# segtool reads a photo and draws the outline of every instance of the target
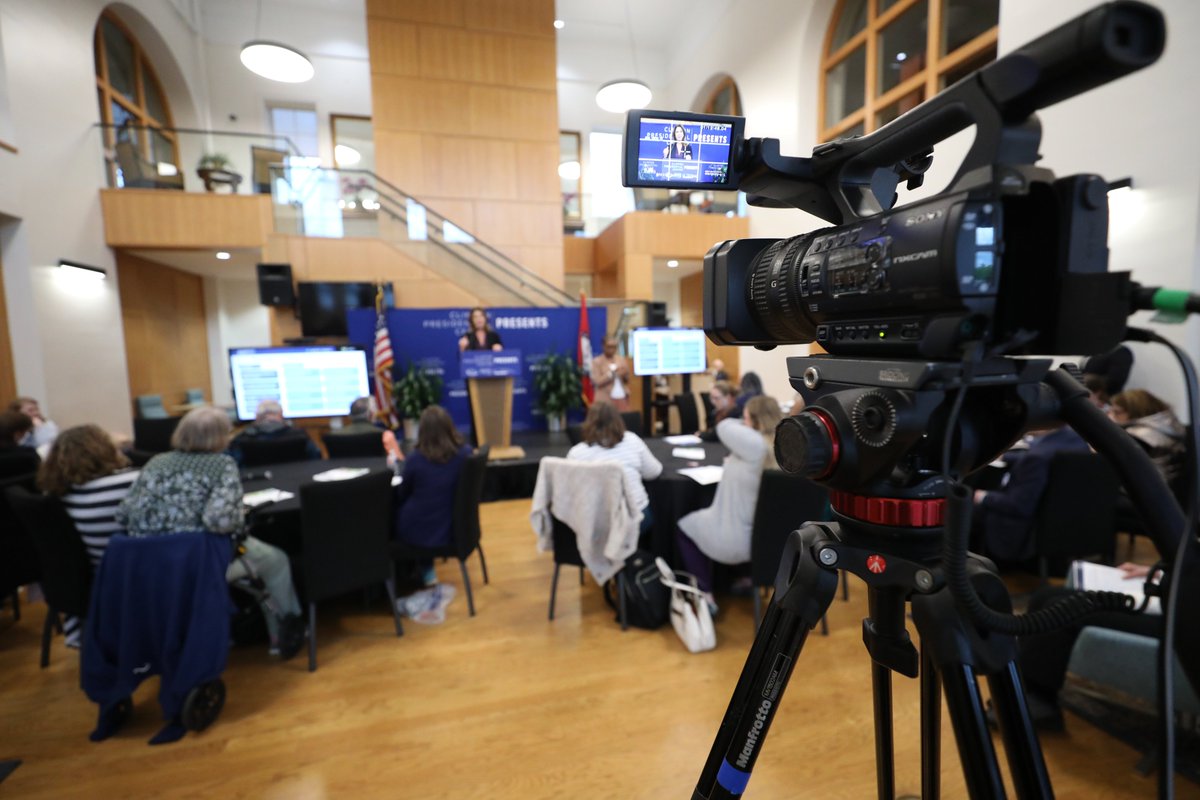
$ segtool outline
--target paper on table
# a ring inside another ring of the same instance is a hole
[[[267,488],[243,494],[243,503],[251,508],[270,503],[279,502],[295,497],[293,493],[273,488]]]
[[[664,437],[665,442],[674,446],[683,446],[698,445],[702,443],[702,439],[698,436],[694,435],[673,435]]]
[[[723,467],[718,465],[703,466],[683,469],[678,470],[678,473],[690,478],[701,485],[709,485],[720,481],[723,474]]]
[[[341,468],[335,468],[313,475],[312,480],[320,482],[335,481],[351,479],[367,474],[370,470],[368,467],[357,468],[343,467]]]
[[[1070,585],[1078,589],[1118,592],[1135,597],[1135,606],[1139,606],[1145,596],[1144,589],[1145,577],[1125,578],[1123,573],[1117,568],[1085,561],[1073,561],[1068,576]],[[1162,614],[1159,599],[1151,597],[1145,613]]]
[[[673,449],[672,454],[674,457],[693,461],[701,461],[705,459],[706,455],[704,449],[699,447],[677,447]]]

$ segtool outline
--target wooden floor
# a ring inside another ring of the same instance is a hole
[[[171,745],[150,748],[145,741],[161,726],[153,679],[136,694],[134,717],[117,737],[99,744],[86,740],[96,711],[78,688],[78,657],[57,639],[49,669],[36,668],[42,606],[30,606],[18,625],[6,611],[0,626],[0,759],[21,758],[25,763],[0,786],[0,798],[689,798],[751,641],[751,601],[725,597],[717,623],[718,649],[689,656],[670,629],[621,632],[592,581],[580,588],[576,573],[563,570],[556,621],[546,619],[552,556],[536,552],[525,500],[486,504],[482,514],[492,585],[479,586],[478,560],[472,561],[478,616],[470,619],[461,590],[442,626],[408,625],[399,640],[382,605],[367,613],[358,602],[326,610],[320,620],[320,670],[310,675],[303,656],[281,665],[258,648],[235,649],[224,677],[229,692],[226,708],[212,728]],[[830,614],[831,636],[809,639],[747,792],[750,798],[864,798],[875,796],[869,663],[860,641],[866,593],[852,582],[850,603],[836,600]],[[1152,798],[1156,784],[1134,773],[1135,752],[1069,714],[1066,732],[1042,739],[1058,798]],[[920,794],[916,681],[896,679],[898,793]],[[948,721],[942,749],[944,797],[966,796]],[[1180,781],[1178,797],[1200,798],[1196,785]],[[443,580],[459,583],[455,565],[438,566]]]

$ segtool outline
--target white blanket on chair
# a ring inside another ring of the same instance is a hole
[[[625,470],[616,462],[585,462],[548,457],[541,460],[532,504],[531,524],[538,537],[538,550],[543,551],[553,550],[552,515],[575,531],[579,551],[585,566],[601,584],[613,577],[624,565],[625,559],[636,550],[642,513],[635,505]]]

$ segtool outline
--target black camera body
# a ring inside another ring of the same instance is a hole
[[[716,244],[704,259],[704,328],[714,343],[769,348],[782,344],[817,343],[832,355],[940,359],[959,359],[968,343],[980,343],[988,354],[1094,354],[1112,349],[1123,339],[1134,292],[1128,274],[1107,272],[1107,182],[1095,175],[1061,177],[1036,167],[1041,130],[1034,112],[1152,64],[1165,47],[1165,22],[1156,8],[1131,0],[1120,0],[1093,10],[986,66],[870,134],[822,144],[807,158],[780,155],[778,139],[743,138],[743,118],[656,111],[631,111],[627,118],[624,181],[627,186],[745,191],[751,205],[802,209],[836,226],[781,240],[735,240]],[[898,184],[920,187],[935,144],[973,125],[976,137],[945,193],[896,208]]]

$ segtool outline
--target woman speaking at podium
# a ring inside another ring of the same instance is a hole
[[[503,348],[500,336],[488,323],[487,312],[481,307],[474,307],[469,314],[469,329],[459,340],[460,351],[471,350],[490,350],[497,351]]]

